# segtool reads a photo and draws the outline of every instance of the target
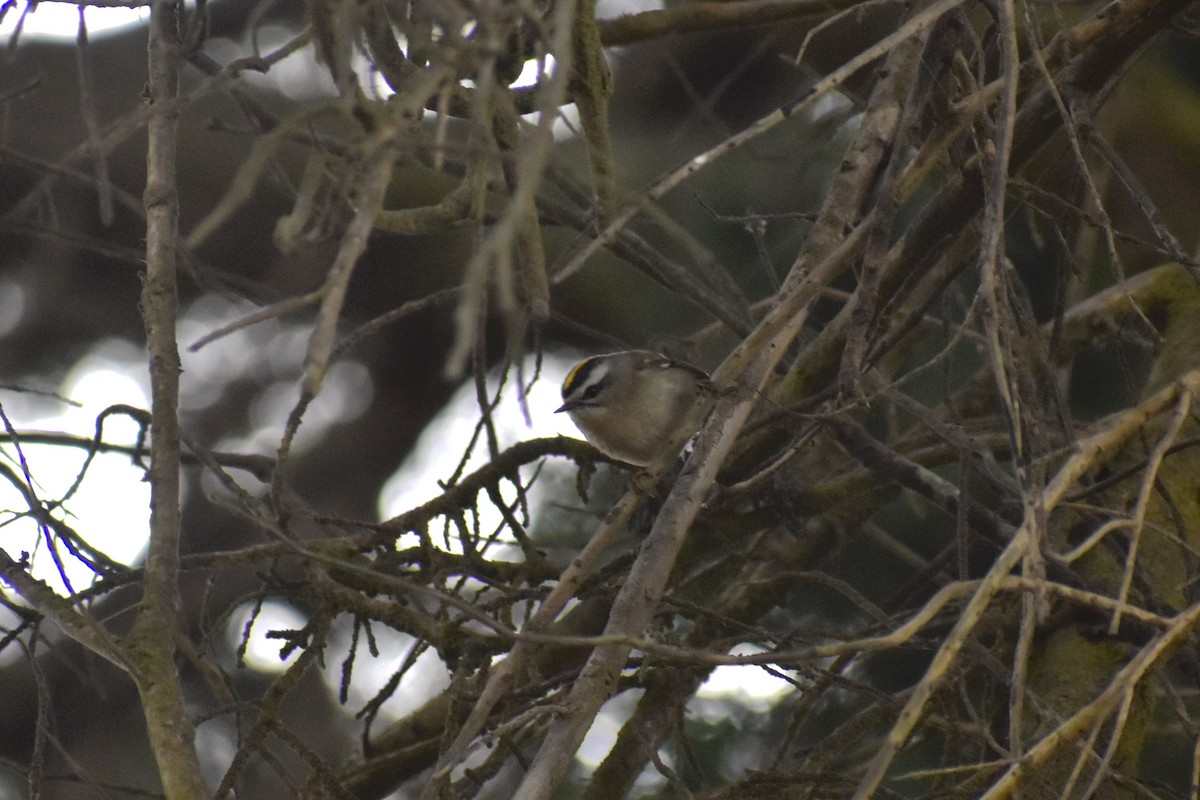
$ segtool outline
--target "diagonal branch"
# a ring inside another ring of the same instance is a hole
[[[936,654],[922,679],[914,688],[887,737],[868,766],[867,771],[854,796],[854,800],[867,800],[877,790],[894,758],[912,733],[934,692],[946,677],[970,635],[1013,568],[1024,558],[1032,542],[1039,515],[1028,514],[1009,544],[997,558]],[[1086,472],[1143,428],[1150,419],[1177,403],[1181,395],[1194,393],[1200,385],[1200,371],[1192,371],[1176,384],[1161,390],[1138,406],[1106,421],[1097,433],[1079,442],[1076,453],[1060,468],[1044,490],[1042,513],[1048,513],[1058,505]],[[1039,751],[1045,743],[1044,739],[1030,754]]]

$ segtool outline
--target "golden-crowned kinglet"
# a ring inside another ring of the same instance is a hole
[[[699,422],[696,411],[698,399],[712,389],[708,374],[698,368],[647,350],[630,350],[587,358],[572,368],[562,386],[563,403],[555,412],[565,411],[591,444],[610,457],[637,466],[648,466],[674,440],[692,432]]]

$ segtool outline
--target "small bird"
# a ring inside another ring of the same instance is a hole
[[[590,443],[609,457],[639,467],[646,467],[664,452],[668,445],[693,432],[700,422],[695,410],[700,399],[711,394],[713,389],[708,374],[696,367],[647,350],[629,350],[586,358],[571,369],[562,386],[563,403],[555,412],[566,412]]]

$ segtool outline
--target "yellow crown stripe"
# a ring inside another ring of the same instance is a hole
[[[590,359],[579,362],[573,367],[567,375],[564,381],[563,386],[564,390],[568,391],[573,387],[577,380],[582,369],[589,363]]]

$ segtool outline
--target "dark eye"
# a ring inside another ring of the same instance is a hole
[[[601,383],[596,383],[587,387],[582,394],[582,399],[587,400],[594,399],[600,391],[601,387]]]

